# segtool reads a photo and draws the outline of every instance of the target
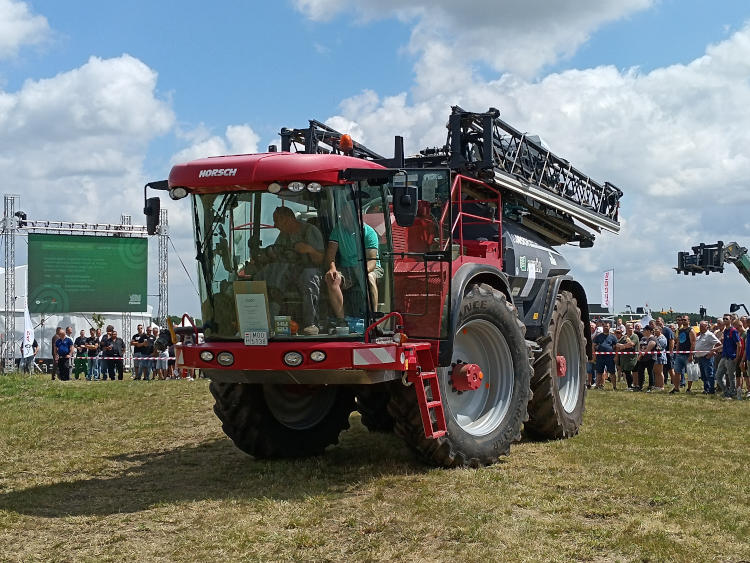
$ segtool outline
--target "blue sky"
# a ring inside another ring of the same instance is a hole
[[[601,235],[592,251],[570,254],[575,274],[595,296],[601,271],[618,264],[616,305],[642,303],[696,309],[698,301],[721,313],[727,294],[740,295],[748,289],[735,273],[687,282],[671,273],[678,250],[720,238],[750,243],[743,182],[750,168],[741,150],[750,119],[747,114],[750,3],[734,1],[711,3],[694,0],[531,0],[521,3],[499,0],[473,0],[462,2],[416,0],[404,8],[394,0],[292,0],[280,2],[127,2],[0,0],[0,164],[14,163],[5,190],[23,193],[22,205],[31,217],[117,222],[121,210],[138,217],[142,182],[166,177],[173,161],[223,152],[264,150],[281,126],[303,126],[309,118],[326,120],[388,154],[394,133],[405,135],[412,148],[442,142],[448,106],[454,102],[479,111],[496,105],[513,125],[541,134],[560,153],[596,177],[613,181],[624,189],[622,235]],[[197,312],[197,300],[177,260],[170,261],[170,310]],[[188,214],[170,206],[173,240],[193,273]],[[715,205],[703,205],[706,193],[713,193],[721,186]]]
[[[350,13],[340,13],[331,21],[309,21],[289,2],[243,2],[219,0],[209,4],[195,0],[120,3],[76,0],[66,2],[37,0],[29,3],[34,12],[45,15],[53,31],[47,44],[24,52],[17,60],[6,62],[2,77],[9,92],[19,88],[26,79],[39,80],[82,65],[92,54],[106,59],[128,53],[159,72],[158,94],[170,98],[180,126],[189,130],[201,123],[218,130],[237,122],[251,123],[255,131],[270,140],[281,125],[300,126],[309,118],[323,119],[335,112],[339,101],[371,88],[384,97],[409,89],[418,57],[407,50],[411,26],[394,18],[354,22]],[[707,44],[720,41],[750,17],[750,3],[737,1],[711,3],[699,0],[663,0],[654,7],[601,26],[575,54],[545,68],[547,72],[612,64],[619,68],[638,67],[646,71],[676,63],[686,63],[702,54]],[[153,154],[166,157],[181,144],[168,135],[153,146]],[[473,62],[487,80],[497,77],[497,72]]]
[[[331,114],[342,99],[374,86],[384,94],[397,93],[410,79],[413,59],[400,49],[408,42],[409,31],[406,25],[390,20],[351,26],[343,16],[332,22],[318,23],[307,20],[287,2],[247,2],[217,1],[210,4],[193,0],[174,2],[137,2],[119,3],[76,0],[72,2],[42,1],[30,3],[34,10],[46,17],[54,32],[49,44],[29,52],[10,65],[4,76],[9,90],[17,89],[26,79],[41,79],[81,65],[92,55],[108,59],[127,53],[139,59],[159,73],[158,93],[170,98],[180,127],[190,129],[202,123],[217,130],[238,122],[252,123],[255,130],[270,139],[282,125],[296,126],[313,117],[324,118]],[[178,141],[160,138],[169,150],[178,146]]]
[[[589,42],[582,46],[576,55],[559,68],[582,68],[604,64],[613,64],[621,68],[637,66],[645,71],[677,63],[687,63],[703,54],[706,45],[725,39],[731,31],[737,31],[750,16],[750,3],[734,1],[708,2],[704,0],[663,0],[651,9],[642,11],[602,27],[594,34]]]

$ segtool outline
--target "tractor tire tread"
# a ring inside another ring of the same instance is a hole
[[[585,386],[583,381],[579,382],[583,387],[580,409],[570,415],[563,410],[555,382],[557,366],[553,336],[556,332],[556,325],[571,313],[576,320],[579,338],[579,348],[583,351],[580,360],[584,365],[580,368],[585,371],[585,344],[583,323],[577,301],[570,291],[562,291],[556,296],[555,307],[547,334],[536,341],[542,350],[535,356],[531,381],[533,395],[528,407],[529,418],[524,427],[525,434],[530,438],[538,440],[570,438],[578,433],[581,425],[585,408]]]

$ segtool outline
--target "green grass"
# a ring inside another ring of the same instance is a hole
[[[500,464],[476,470],[443,470],[421,466],[395,436],[368,434],[354,414],[351,429],[323,457],[293,461],[256,461],[233,448],[213,415],[206,381],[63,383],[12,375],[0,377],[0,560],[358,560],[694,561],[698,560],[750,560],[750,402],[726,402],[714,397],[590,392],[584,426],[579,436],[568,441],[517,444]]]

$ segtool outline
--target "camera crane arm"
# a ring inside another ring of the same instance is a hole
[[[712,272],[724,272],[724,262],[733,263],[742,276],[750,283],[750,256],[747,248],[740,245],[736,242],[731,242],[725,245],[722,240],[717,243],[709,245],[701,243],[697,246],[692,247],[692,254],[688,252],[678,252],[678,258],[677,273],[689,274],[703,273],[707,275]]]

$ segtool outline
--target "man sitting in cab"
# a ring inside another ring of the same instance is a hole
[[[319,334],[318,319],[318,306],[320,291],[321,266],[324,256],[324,242],[320,230],[314,225],[298,220],[290,208],[281,206],[275,209],[273,216],[274,227],[279,230],[279,235],[273,244],[257,252],[252,261],[253,265],[260,269],[251,277],[256,280],[266,280],[268,289],[271,311],[274,316],[280,312],[283,299],[282,295],[289,288],[299,287],[302,299],[302,334],[310,336]],[[241,274],[248,275],[252,269],[248,267]]]
[[[347,326],[344,311],[344,291],[356,286],[361,288],[360,243],[356,224],[352,220],[353,228],[348,228],[340,221],[331,232],[323,261],[328,267],[325,277],[331,309],[336,318],[337,326]],[[363,224],[363,233],[365,245],[365,256],[367,267],[367,280],[368,292],[373,312],[377,310],[378,298],[377,280],[383,276],[383,271],[378,256],[379,241],[376,231],[368,225]],[[338,268],[335,259],[338,253]]]

